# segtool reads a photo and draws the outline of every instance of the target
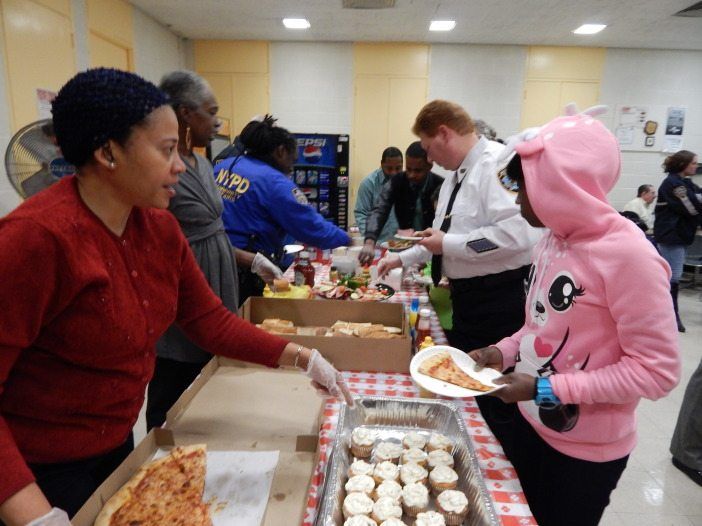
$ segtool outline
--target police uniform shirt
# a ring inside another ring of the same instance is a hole
[[[506,176],[504,170],[497,170],[496,158],[505,146],[482,137],[470,151],[455,174],[446,178],[440,192],[433,228],[439,230],[444,218],[450,197],[459,180],[461,184],[451,211],[451,225],[443,240],[443,258],[442,273],[450,279],[458,279],[495,274],[530,264],[532,250],[542,235],[542,230],[530,226],[521,216],[519,207],[516,203],[516,187]],[[432,254],[425,248],[418,245],[399,254],[404,266],[428,261]]]

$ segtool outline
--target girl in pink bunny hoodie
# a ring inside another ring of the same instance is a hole
[[[619,147],[613,135],[587,112],[554,119],[539,130],[531,130],[511,142],[517,153],[507,166],[508,173],[519,186],[518,201],[527,223],[549,229],[535,250],[532,270],[527,284],[526,323],[517,333],[492,346],[469,353],[479,363],[503,370],[514,365],[516,371],[497,380],[506,386],[495,392],[504,402],[519,402],[512,459],[534,516],[540,525],[597,525],[636,442],[636,407],[640,398],[657,399],[667,394],[679,381],[680,369],[676,325],[669,292],[670,269],[635,224],[619,215],[608,203],[606,197],[618,178],[620,169]]]

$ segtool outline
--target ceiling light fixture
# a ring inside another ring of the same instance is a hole
[[[574,34],[586,35],[590,35],[598,33],[608,26],[604,24],[583,24],[578,28],[573,31]]]
[[[454,29],[457,23],[453,20],[432,20],[429,29],[431,31],[450,31]]]
[[[283,24],[286,28],[291,29],[306,29],[310,28],[310,23],[307,19],[301,18],[283,18]]]

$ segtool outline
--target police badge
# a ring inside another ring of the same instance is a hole
[[[509,176],[507,172],[507,168],[506,166],[497,172],[497,176],[498,180],[503,188],[508,191],[513,193],[517,193],[519,189],[518,183]]]

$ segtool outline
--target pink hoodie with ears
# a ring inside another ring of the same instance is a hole
[[[542,410],[531,401],[518,403],[523,415],[547,443],[564,454],[589,461],[610,461],[630,454],[636,443],[635,409],[640,398],[657,399],[667,394],[679,381],[680,367],[677,331],[669,289],[670,269],[641,231],[608,204],[606,196],[618,178],[620,167],[619,149],[615,138],[600,122],[587,114],[556,118],[541,129],[536,137],[514,147],[521,156],[528,198],[536,215],[550,231],[535,248],[534,265],[529,279],[525,323],[521,330],[497,344],[504,356],[504,367],[516,365],[516,371],[550,378],[553,390],[565,406],[553,411]]]

